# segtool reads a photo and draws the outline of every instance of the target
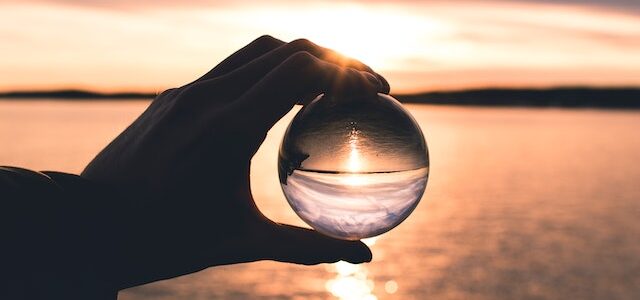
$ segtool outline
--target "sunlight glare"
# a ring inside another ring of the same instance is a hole
[[[358,146],[360,138],[360,131],[356,127],[356,123],[351,123],[350,126],[352,127],[348,137],[349,138],[348,142],[349,148],[349,157],[347,163],[347,171],[355,173],[363,171],[363,163],[361,159],[361,156],[359,152]],[[357,184],[357,180],[355,180],[350,184]],[[357,178],[352,176],[354,180]]]
[[[361,240],[363,243],[370,247],[374,245],[375,245],[376,241],[378,240],[380,236],[374,236],[376,237],[366,238]]]
[[[384,286],[385,290],[388,294],[392,294],[398,291],[398,286],[397,282],[393,280],[390,280],[386,282]]]
[[[416,37],[416,30],[422,33],[429,32],[429,38],[434,38],[451,35],[452,29],[448,24],[442,21],[417,15],[405,9],[392,5],[386,5],[366,6],[362,4],[350,3],[351,4],[312,5],[306,9],[303,15],[288,10],[278,9],[265,14],[264,9],[259,12],[251,13],[251,18],[255,24],[293,38],[306,37],[322,46],[333,49],[346,56],[356,58],[377,69],[386,69],[394,67],[394,61],[400,60],[415,56],[415,49],[424,48],[424,37]]]
[[[364,62],[387,78],[394,92],[416,92],[439,89],[459,89],[493,86],[517,87],[530,86],[545,87],[563,85],[632,86],[640,84],[638,73],[640,44],[636,42],[640,33],[640,17],[628,11],[607,9],[604,5],[591,6],[560,4],[549,1],[521,1],[514,3],[507,1],[466,1],[464,5],[449,1],[363,1],[348,3],[340,1],[321,2],[295,1],[260,3],[237,1],[232,4],[213,0],[207,5],[174,4],[128,1],[117,1],[118,9],[83,4],[53,5],[51,1],[0,1],[0,36],[4,36],[0,78],[0,90],[79,88],[108,92],[126,91],[157,92],[182,84],[211,69],[216,63],[261,34],[269,34],[284,41],[304,38]],[[129,7],[141,13],[124,13]],[[115,52],[110,45],[120,45]]]
[[[350,152],[348,162],[347,161],[348,166],[348,170],[351,172],[357,172],[362,170],[362,162],[357,148],[353,146],[352,145]]]
[[[342,182],[347,185],[352,186],[360,186],[364,185],[369,182],[365,177],[357,175],[358,174],[351,174],[342,178]]]
[[[327,281],[325,287],[329,292],[339,299],[344,300],[360,300],[377,299],[377,297],[372,294],[374,287],[374,282],[367,278],[367,271],[365,267],[343,261],[340,261],[332,265],[333,269],[329,271],[336,272],[336,277]]]

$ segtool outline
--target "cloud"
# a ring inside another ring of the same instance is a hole
[[[556,4],[575,5],[596,7],[612,9],[623,11],[631,13],[640,13],[640,1],[634,0],[517,0],[517,2],[533,3],[550,4]],[[500,0],[506,2],[514,2],[516,1],[504,0]]]

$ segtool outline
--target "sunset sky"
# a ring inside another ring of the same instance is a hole
[[[0,91],[30,89],[79,88],[107,91],[134,91],[155,92],[191,81],[236,50],[260,35],[269,34],[284,40],[304,37],[364,61],[388,78],[395,93],[494,86],[509,87],[576,85],[621,86],[640,85],[640,1],[578,1],[343,1],[279,1],[273,2],[227,1],[124,1],[0,1]]]

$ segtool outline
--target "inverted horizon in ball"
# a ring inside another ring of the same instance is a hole
[[[425,190],[429,169],[428,150],[421,130],[417,123],[398,101],[387,94],[346,96],[322,95],[301,109],[289,125],[280,148],[278,160],[280,183],[287,200],[298,216],[313,228],[326,235],[342,239],[355,240],[379,235],[390,230],[407,218],[417,205]]]

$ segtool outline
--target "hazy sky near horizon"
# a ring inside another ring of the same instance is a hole
[[[201,75],[227,56],[261,34],[269,34],[285,40],[303,37],[364,61],[388,78],[395,92],[499,86],[519,87],[524,86],[591,85],[605,86],[640,85],[640,1],[541,0],[503,1],[306,1],[279,0],[274,2],[179,0],[143,1],[93,1],[33,0],[14,2],[0,0],[0,90],[66,88],[85,88],[103,91],[158,91],[186,83]]]

